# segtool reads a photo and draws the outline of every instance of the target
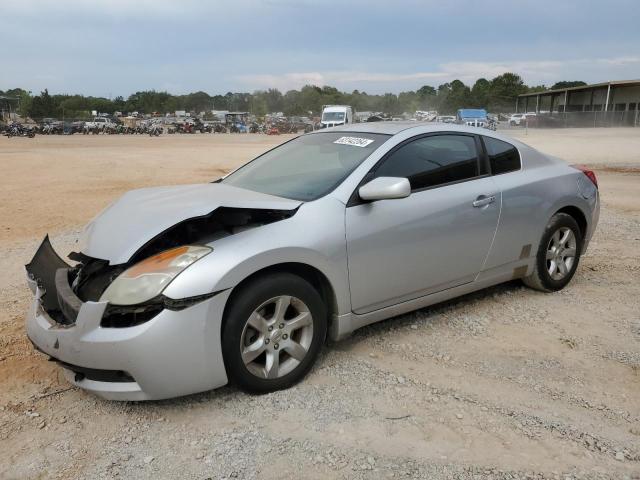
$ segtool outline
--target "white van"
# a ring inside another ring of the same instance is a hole
[[[325,105],[323,107],[321,119],[321,128],[325,128],[349,124],[353,123],[353,110],[351,106],[343,105]]]

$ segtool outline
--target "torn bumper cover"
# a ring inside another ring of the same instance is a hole
[[[55,253],[47,236],[42,243],[31,262],[26,266],[28,283],[35,296],[26,318],[27,335],[38,349],[60,363],[68,380],[75,385],[108,399],[121,400],[146,400],[168,398],[212,389],[227,384],[227,379],[221,352],[220,327],[224,306],[230,292],[226,290],[180,310],[165,308],[142,323],[124,328],[105,328],[102,323],[108,306],[106,302],[83,301],[78,298],[69,284],[69,265]]]

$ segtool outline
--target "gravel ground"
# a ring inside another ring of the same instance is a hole
[[[273,139],[216,135],[164,141],[160,151],[145,138],[129,140],[118,151],[119,138],[37,138],[35,144],[0,144],[0,161],[26,169],[43,154],[51,155],[52,189],[71,191],[70,207],[57,218],[46,201],[47,187],[38,186],[45,200],[42,209],[29,205],[28,179],[24,191],[1,189],[3,234],[0,272],[0,478],[123,478],[246,479],[299,478],[373,479],[388,478],[463,479],[640,479],[640,193],[640,131],[629,129],[577,130],[510,132],[544,151],[598,167],[603,206],[598,231],[572,283],[562,292],[544,295],[512,282],[364,328],[346,340],[327,345],[311,374],[294,389],[253,397],[230,387],[168,401],[141,403],[119,403],[100,400],[65,383],[57,368],[32,350],[23,332],[23,315],[30,298],[22,278],[22,266],[36,248],[44,225],[53,232],[53,245],[63,253],[71,250],[82,223],[130,183],[152,184],[193,182],[209,156],[236,158],[268,148]],[[74,181],[61,174],[74,156],[92,152],[82,174],[105,183],[86,208],[76,203]],[[132,148],[142,163],[154,154],[165,155],[166,173],[155,171],[147,176],[133,162],[102,178],[98,172]],[[178,153],[187,147],[194,157],[194,175],[175,176],[186,162]],[[612,136],[619,139],[618,155],[611,155]],[[117,183],[117,178],[127,178],[127,185]]]

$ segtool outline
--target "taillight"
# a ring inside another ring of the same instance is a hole
[[[590,169],[583,165],[572,165],[572,167],[583,172],[589,179],[594,185],[597,189],[598,187],[598,183],[596,175],[594,171]]]

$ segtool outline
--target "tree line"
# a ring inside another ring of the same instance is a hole
[[[371,94],[354,89],[351,93],[339,91],[336,87],[307,85],[298,90],[290,90],[284,93],[277,89],[259,90],[251,93],[229,92],[224,95],[213,95],[200,91],[184,95],[174,95],[167,92],[147,91],[136,92],[127,98],[120,96],[113,99],[80,95],[50,94],[46,88],[38,96],[19,88],[0,92],[0,96],[19,98],[19,114],[38,120],[48,117],[57,118],[87,118],[93,110],[106,114],[138,112],[148,114],[155,112],[162,114],[179,110],[198,113],[213,110],[246,111],[261,116],[271,112],[282,112],[286,115],[318,115],[325,104],[349,104],[358,111],[381,112],[392,115],[421,110],[436,110],[441,114],[451,114],[460,108],[483,108],[495,113],[514,111],[517,96],[524,93],[546,90],[545,85],[527,86],[519,75],[512,73],[505,73],[490,80],[481,77],[470,87],[458,79],[435,87],[426,85],[414,91],[407,91],[399,93]],[[565,88],[569,86],[587,85],[583,82],[557,82],[552,88]]]

